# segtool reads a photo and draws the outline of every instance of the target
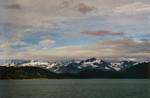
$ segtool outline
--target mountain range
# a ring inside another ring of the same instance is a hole
[[[16,76],[20,77],[20,75],[27,77],[28,77],[28,75],[34,78],[36,77],[37,78],[42,75],[43,76],[46,78],[89,78],[149,78],[150,76],[150,62],[146,61],[133,61],[129,60],[123,61],[109,61],[103,60],[96,58],[88,58],[90,59],[78,60],[64,60],[52,62],[35,60],[7,60],[1,64],[0,69],[0,78],[4,78],[7,77],[8,78],[13,75],[13,74],[9,72],[14,72],[14,78]],[[7,76],[7,74],[9,74],[8,77]],[[30,74],[35,73],[32,75]],[[17,72],[20,71],[20,73]],[[19,75],[19,76],[17,75],[18,73]]]

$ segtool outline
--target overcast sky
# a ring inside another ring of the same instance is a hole
[[[124,58],[122,57],[131,58],[150,58],[150,0],[0,0],[0,59],[5,58],[39,58],[43,59],[47,58],[49,59],[53,57],[90,57],[113,58]]]

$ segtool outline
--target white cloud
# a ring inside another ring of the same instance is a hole
[[[56,42],[54,40],[46,39],[45,40],[41,40],[38,45],[41,49],[46,50],[52,47],[52,45]]]
[[[20,42],[16,42],[12,45],[17,46],[27,46],[29,44],[22,41],[18,41]]]
[[[115,14],[116,13],[127,14],[132,14],[145,13],[150,13],[150,4],[145,3],[141,2],[133,2],[135,3],[131,3],[117,7],[114,9]]]

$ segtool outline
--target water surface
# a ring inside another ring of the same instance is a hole
[[[150,98],[150,80],[148,79],[57,79],[51,79],[49,80],[0,80],[0,98]]]

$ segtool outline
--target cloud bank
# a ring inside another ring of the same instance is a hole
[[[89,56],[112,57],[133,57],[150,58],[149,46],[150,40],[150,16],[150,1],[146,0],[35,0],[16,0],[0,0],[0,58],[37,58],[66,57],[85,57]]]

